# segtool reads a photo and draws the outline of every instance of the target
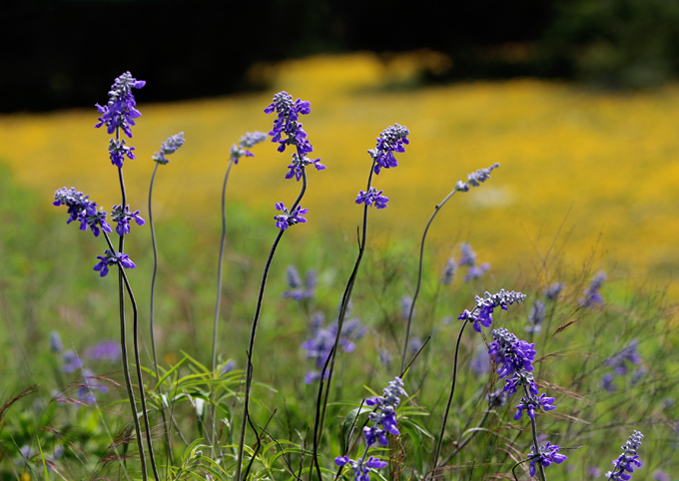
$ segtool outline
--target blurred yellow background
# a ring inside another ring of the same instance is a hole
[[[253,68],[252,75],[275,77],[275,88],[266,93],[155,105],[144,104],[144,90],[154,88],[150,77],[144,89],[135,92],[142,115],[128,144],[136,147],[137,160],[126,161],[124,170],[131,207],[146,212],[148,185],[154,164],[150,158],[168,136],[183,130],[187,143],[157,175],[154,193],[155,222],[169,222],[175,215],[194,220],[197,229],[217,220],[222,179],[228,163],[229,148],[245,131],[269,131],[274,117],[262,112],[279,89],[311,102],[312,114],[300,119],[327,171],[309,170],[309,192],[301,205],[310,209],[306,226],[294,228],[311,232],[319,230],[353,241],[362,210],[353,201],[365,184],[371,160],[366,151],[375,146],[375,138],[384,128],[397,122],[410,128],[410,144],[397,169],[383,170],[373,183],[391,199],[387,210],[372,212],[371,233],[378,241],[404,235],[418,238],[435,205],[469,172],[500,162],[501,166],[484,186],[453,197],[431,230],[432,247],[442,259],[451,253],[454,242],[469,241],[476,249],[480,262],[491,261],[495,277],[511,276],[519,269],[533,274],[559,232],[550,254],[553,260],[578,271],[591,260],[593,269],[604,268],[621,280],[631,273],[637,281],[665,285],[679,266],[679,189],[679,88],[673,85],[654,92],[617,94],[587,91],[565,83],[530,80],[483,82],[408,89],[423,69],[433,69],[445,59],[432,52],[420,51],[395,57],[386,62],[371,53],[318,57]],[[57,188],[74,186],[105,207],[120,202],[117,175],[108,158],[108,134],[94,128],[98,115],[94,109],[74,110],[42,114],[0,115],[0,161],[9,163],[19,182],[43,193],[47,206]],[[269,141],[254,148],[255,159],[247,158],[232,170],[227,201],[244,203],[273,216],[275,201],[292,202],[300,186],[284,177],[290,153],[279,154]],[[100,103],[106,102],[108,85],[103,85]]]

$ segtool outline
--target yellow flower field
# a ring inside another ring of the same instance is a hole
[[[379,241],[403,235],[418,237],[435,205],[468,173],[496,162],[502,165],[482,187],[453,198],[432,227],[432,246],[443,260],[456,242],[468,241],[476,248],[480,261],[491,262],[496,277],[511,275],[519,267],[526,276],[536,275],[543,257],[559,234],[549,256],[578,272],[587,261],[610,272],[614,281],[630,274],[664,287],[679,267],[679,89],[676,85],[651,93],[621,94],[587,92],[569,84],[532,80],[474,83],[413,89],[381,88],[411,79],[427,55],[411,55],[406,61],[383,64],[371,53],[332,57],[317,57],[259,69],[276,77],[275,88],[266,93],[156,105],[144,104],[144,90],[153,88],[153,78],[136,94],[142,114],[130,144],[136,147],[137,161],[126,161],[125,173],[131,207],[145,211],[149,178],[154,165],[150,157],[166,137],[184,130],[187,142],[167,166],[160,167],[154,193],[157,223],[174,217],[195,218],[197,228],[216,220],[222,178],[228,162],[228,148],[247,130],[269,131],[273,117],[262,113],[275,91],[284,90],[311,103],[313,113],[302,120],[317,154],[328,169],[322,172],[310,171],[308,193],[302,205],[310,210],[307,225],[294,228],[310,233],[318,229],[353,241],[361,209],[353,203],[359,189],[364,189],[371,159],[365,151],[374,147],[376,135],[390,124],[399,123],[411,129],[410,144],[397,169],[384,170],[374,182],[390,199],[388,210],[372,212],[371,234]],[[107,156],[108,137],[105,131],[93,129],[98,115],[95,108],[40,115],[22,114],[0,116],[0,161],[8,163],[21,183],[43,192],[46,206],[59,186],[74,186],[105,206],[119,202],[117,175]],[[274,216],[274,203],[281,200],[289,205],[299,189],[295,182],[284,179],[290,154],[278,154],[273,144],[256,145],[254,159],[245,159],[233,169],[227,198]],[[109,85],[102,85],[100,103],[105,102]]]

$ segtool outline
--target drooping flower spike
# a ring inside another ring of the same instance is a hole
[[[234,162],[237,166],[240,157],[254,157],[254,154],[249,149],[258,143],[263,141],[268,137],[265,133],[257,131],[253,132],[248,132],[243,136],[240,139],[238,143],[233,145],[230,152],[230,160]]]
[[[374,173],[379,174],[382,167],[386,169],[398,166],[398,163],[393,152],[400,153],[406,152],[404,146],[409,144],[408,136],[410,132],[406,127],[395,123],[394,126],[387,127],[384,131],[380,133],[377,139],[376,148],[368,151],[368,152],[375,162]]]
[[[96,202],[89,200],[89,196],[85,195],[74,188],[67,189],[64,187],[55,191],[55,197],[54,206],[59,206],[64,205],[68,207],[69,218],[67,224],[77,220],[80,222],[80,230],[85,231],[90,227],[95,237],[97,237],[101,230],[108,233],[112,232],[111,227],[106,220],[107,214],[104,210],[98,210]]]

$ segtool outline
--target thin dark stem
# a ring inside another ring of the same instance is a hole
[[[535,463],[538,467],[539,477],[541,481],[546,481],[544,467],[539,457],[539,444],[536,423],[534,415],[531,419],[531,427],[534,446],[535,454],[538,458]],[[524,385],[524,390],[526,398],[529,398],[530,396],[527,385]]]
[[[459,190],[455,188],[436,206],[424,230],[420,246],[419,264],[417,284],[410,307],[407,324],[405,341],[404,345],[402,358],[401,371],[404,371],[405,367],[411,329],[412,319],[416,302],[420,292],[423,268],[423,259],[425,242],[428,231],[434,219],[440,210],[451,197]]]
[[[160,163],[156,162],[150,182],[148,201],[148,211],[154,258],[154,263],[151,283],[150,298],[150,334],[154,369],[156,376],[156,382],[160,381],[160,375],[158,365],[154,329],[154,303],[155,283],[157,275],[158,261],[158,256],[156,239],[152,211],[152,194],[155,176]],[[160,410],[165,434],[166,448],[166,452],[169,464],[173,467],[174,463],[171,445],[170,429],[166,417],[165,408],[161,395]]]
[[[245,395],[242,421],[239,439],[238,452],[235,480],[240,481],[243,457],[246,427],[249,417],[249,403],[253,369],[252,364],[253,353],[257,329],[262,306],[264,293],[269,272],[277,247],[285,231],[280,228],[267,259],[264,269],[255,311],[253,318],[249,343],[247,352],[246,377]],[[289,212],[293,212],[300,202],[306,191],[307,185],[307,177],[304,168],[302,168],[302,186],[298,195]]]
[[[456,345],[453,368],[453,376],[451,390],[444,414],[440,433],[437,441],[432,466],[432,471],[436,470],[445,431],[446,425],[453,399],[456,386],[459,349],[464,330],[468,323],[468,319],[465,319],[459,333]]]
[[[320,438],[323,431],[324,422],[327,409],[328,400],[334,369],[337,351],[348,306],[361,262],[364,254],[367,239],[368,217],[368,207],[367,203],[364,208],[361,237],[358,255],[351,274],[343,294],[338,319],[337,332],[334,345],[326,362],[320,377],[318,394],[317,398],[316,415],[314,427],[312,463],[315,465],[320,480],[320,468],[318,462],[318,451],[320,444]],[[370,190],[372,180],[376,161],[374,159],[370,169],[366,192]],[[325,380],[325,373],[329,366],[327,383]]]

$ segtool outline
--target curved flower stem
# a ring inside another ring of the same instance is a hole
[[[450,393],[443,418],[441,429],[436,445],[431,471],[436,470],[446,426],[447,420],[452,402],[456,386],[459,351],[461,340],[464,330],[468,323],[468,319],[465,319],[463,324],[460,330],[456,344],[454,359],[452,384]]]
[[[320,439],[323,429],[332,377],[333,377],[336,355],[348,306],[361,262],[364,254],[367,238],[368,216],[368,207],[367,203],[364,208],[361,237],[359,244],[359,252],[351,274],[343,294],[338,319],[337,332],[334,344],[326,361],[320,376],[315,419],[313,439],[313,449],[312,462],[315,466],[320,480],[320,467],[318,461],[318,449],[320,445]],[[371,165],[366,192],[370,191],[376,160]],[[327,383],[325,380],[325,374],[327,370],[328,376]]]
[[[405,369],[412,321],[415,305],[420,291],[421,285],[423,266],[424,247],[428,231],[434,219],[440,210],[445,204],[458,190],[457,187],[447,195],[435,208],[424,230],[420,247],[419,261],[418,278],[416,287],[410,307],[407,324],[405,341],[404,345],[402,358],[401,371]]]
[[[155,283],[157,275],[158,261],[158,256],[155,232],[152,211],[152,193],[155,176],[160,163],[156,162],[150,182],[148,202],[148,211],[154,258],[154,263],[151,283],[150,296],[150,334],[154,368],[156,376],[156,382],[160,381],[160,375],[158,365],[155,342],[154,327],[154,303]],[[170,465],[174,465],[173,456],[171,446],[170,429],[167,420],[165,410],[165,406],[161,395],[160,412],[162,417],[166,444],[166,453],[168,457],[168,461]]]
[[[247,354],[247,361],[245,370],[246,376],[246,380],[244,394],[245,396],[244,401],[243,416],[239,438],[238,451],[238,455],[236,465],[235,481],[240,481],[242,466],[244,447],[246,426],[249,419],[249,403],[252,380],[252,360],[257,328],[261,311],[266,284],[269,272],[276,249],[285,231],[284,229],[280,229],[274,241],[266,262],[264,269],[255,311],[253,318]],[[307,189],[307,177],[304,167],[302,167],[302,187],[295,201],[290,209],[291,213],[298,206]]]

